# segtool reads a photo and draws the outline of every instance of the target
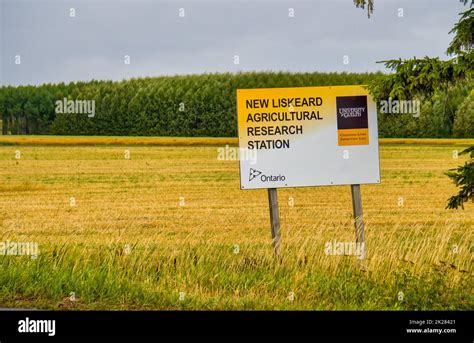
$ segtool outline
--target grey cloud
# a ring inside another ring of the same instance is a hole
[[[37,84],[52,82],[98,79],[118,80],[133,77],[212,72],[259,70],[320,71],[349,71],[358,72],[384,70],[383,66],[374,62],[384,59],[427,55],[445,57],[444,52],[451,39],[448,34],[464,6],[451,0],[376,0],[375,14],[368,20],[365,11],[355,8],[351,0],[291,1],[196,1],[180,2],[158,1],[23,1],[2,0],[0,4],[1,54],[1,84]],[[123,64],[123,55],[131,55],[131,65]],[[76,8],[76,18],[68,18],[70,7]],[[14,65],[14,57],[21,54],[22,65]],[[397,18],[397,8],[404,8],[404,18]],[[289,18],[287,12],[290,7],[295,9],[295,18]],[[180,7],[185,8],[185,18],[180,18],[177,12]],[[233,65],[233,57],[236,53],[240,58],[240,65]],[[342,63],[344,54],[351,59],[347,66]]]

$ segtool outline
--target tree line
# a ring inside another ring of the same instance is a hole
[[[236,107],[236,89],[243,88],[300,87],[307,86],[350,85],[376,83],[385,76],[381,73],[328,73],[248,72],[244,73],[229,73],[139,78],[115,82],[109,81],[98,81],[20,86],[5,86],[0,89],[0,111],[2,122],[2,134],[69,135],[159,136],[214,136],[231,137],[237,135]],[[471,83],[449,89],[449,106],[446,108],[446,95],[441,93],[422,99],[420,115],[393,113],[379,114],[379,131],[381,137],[474,137],[474,120],[473,116],[474,96]],[[58,113],[56,103],[65,100],[95,101],[95,112],[93,116],[82,113]]]

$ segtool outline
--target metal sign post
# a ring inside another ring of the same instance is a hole
[[[351,190],[353,210],[355,221],[356,240],[356,244],[360,245],[360,252],[359,259],[364,261],[365,257],[365,228],[363,218],[363,214],[362,207],[360,185],[356,184],[351,186]]]
[[[276,257],[280,256],[280,223],[278,203],[277,192],[277,188],[269,188],[268,191],[269,206],[270,212],[271,230],[272,240],[274,251]]]

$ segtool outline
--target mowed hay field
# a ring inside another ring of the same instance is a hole
[[[35,260],[29,256],[0,256],[0,307],[20,307],[50,309],[301,309],[323,310],[390,309],[474,309],[472,257],[473,247],[474,204],[467,204],[465,210],[445,210],[446,199],[457,191],[444,172],[465,162],[465,157],[453,158],[453,151],[465,149],[466,143],[461,141],[444,145],[431,141],[429,145],[392,144],[380,146],[382,184],[361,186],[366,229],[367,258],[361,266],[355,256],[326,255],[326,242],[350,242],[355,239],[349,186],[282,189],[278,190],[282,230],[282,259],[275,262],[271,244],[267,194],[266,190],[240,191],[238,161],[218,161],[218,146],[0,146],[0,242],[35,242],[39,243],[39,254]],[[129,150],[130,159],[125,159],[125,150]]]

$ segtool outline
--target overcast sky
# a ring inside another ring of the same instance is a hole
[[[259,71],[346,71],[359,72],[384,70],[383,66],[374,62],[381,60],[400,57],[445,56],[445,51],[452,37],[448,33],[458,18],[458,13],[465,8],[458,0],[375,0],[375,12],[369,20],[365,11],[354,7],[352,0],[281,1],[277,0],[216,0],[212,1],[110,0],[59,0],[53,1],[33,0],[0,0],[1,58],[0,83],[13,85],[98,79],[120,80],[135,77],[212,72]],[[130,64],[124,64],[126,55],[130,56]],[[70,8],[75,9],[75,17],[70,17]],[[20,56],[21,64],[15,64],[16,55]],[[239,64],[234,63],[235,54],[239,56]],[[180,8],[184,8],[184,17],[180,17]],[[294,8],[294,17],[290,17],[290,8]],[[399,8],[403,9],[403,17],[399,18]],[[344,65],[345,54],[349,63]]]

